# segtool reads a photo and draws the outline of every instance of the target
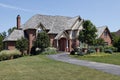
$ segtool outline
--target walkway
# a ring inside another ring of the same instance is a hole
[[[95,62],[83,60],[79,60],[74,58],[69,57],[67,53],[61,53],[63,54],[49,55],[48,56],[49,58],[59,61],[61,61],[73,64],[84,66],[94,69],[95,69],[105,72],[116,75],[120,75],[120,66],[111,64],[108,64]]]

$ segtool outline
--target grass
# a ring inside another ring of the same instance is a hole
[[[113,64],[120,65],[120,53],[115,53],[111,54],[105,53],[91,53],[90,55],[88,54],[89,55],[79,56],[75,55],[71,57],[77,58],[82,60],[86,60],[98,62],[106,63]]]
[[[79,66],[66,63],[52,60],[47,58],[45,55],[39,55],[37,56],[29,56],[20,58],[13,60],[4,61],[0,62],[0,80],[120,80],[120,76],[113,75],[99,71],[92,69],[90,69],[86,67]]]

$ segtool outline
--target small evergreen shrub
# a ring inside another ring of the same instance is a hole
[[[57,49],[53,47],[47,47],[49,48],[45,48],[45,50],[40,54],[48,54],[46,55],[51,54],[56,54],[57,53]]]
[[[0,52],[0,61],[5,60],[7,60],[19,57],[20,55],[21,57],[21,55],[20,51],[16,50],[4,50]]]
[[[74,50],[70,52],[70,55],[75,55],[75,51]]]
[[[109,53],[112,54],[114,52],[110,49],[105,49],[105,53]]]
[[[76,53],[78,54],[76,55],[83,56],[85,53],[81,51],[80,51]]]
[[[118,51],[116,50],[118,49],[112,46],[107,46],[106,45],[105,50],[108,49],[113,51],[114,52]]]
[[[104,52],[104,47],[103,46],[99,46],[100,50],[100,52]]]
[[[88,53],[87,51],[88,54],[93,53],[97,52],[96,51],[95,49],[88,49]]]

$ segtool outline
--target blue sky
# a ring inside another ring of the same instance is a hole
[[[106,25],[108,26],[111,32],[116,31],[119,29],[120,29],[120,0],[0,0],[0,32],[6,31],[10,28],[16,26],[16,17],[19,13],[21,16],[21,23],[23,24],[31,17],[36,14],[54,15],[70,16],[72,17],[80,15],[83,19],[88,19],[92,21],[94,25],[96,25],[98,27]]]

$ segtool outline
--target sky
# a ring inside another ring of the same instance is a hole
[[[16,26],[16,16],[19,15],[21,16],[21,24],[23,24],[34,15],[36,14],[53,15],[53,16],[56,15],[67,16],[74,17],[79,15],[82,18],[86,20],[91,20],[91,21],[96,27],[107,26],[110,30],[112,32],[116,31],[120,29],[120,0],[0,0],[0,33],[4,31],[7,31],[8,29],[13,27]]]

